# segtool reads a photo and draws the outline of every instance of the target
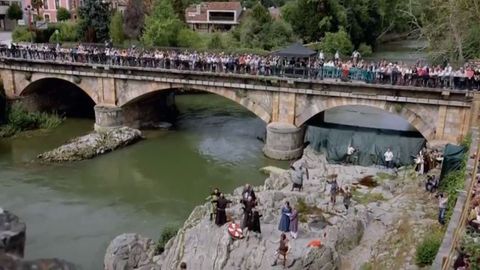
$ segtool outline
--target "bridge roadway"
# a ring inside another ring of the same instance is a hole
[[[6,58],[0,58],[0,73],[7,98],[16,99],[29,96],[40,88],[45,80],[60,80],[76,86],[88,95],[95,104],[95,130],[101,130],[123,125],[138,126],[147,114],[145,106],[138,106],[139,102],[152,99],[159,94],[165,94],[177,89],[203,91],[213,93],[228,98],[245,107],[267,123],[267,138],[264,151],[267,156],[277,159],[294,159],[302,154],[304,127],[306,122],[314,116],[334,107],[357,105],[375,107],[400,116],[414,126],[428,141],[459,142],[468,132],[470,127],[478,122],[478,116],[480,108],[480,95],[475,92],[468,91],[373,84],[368,84],[361,82],[345,82],[251,75],[150,68],[113,66]]]

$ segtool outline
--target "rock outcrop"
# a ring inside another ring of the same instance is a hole
[[[277,230],[280,217],[279,210],[287,200],[298,209],[300,217],[298,238],[294,239],[290,238],[290,248],[287,265],[294,269],[326,269],[338,269],[341,255],[349,252],[359,244],[366,228],[372,220],[372,212],[369,208],[354,201],[351,209],[347,212],[340,201],[343,197],[339,196],[336,206],[329,205],[329,189],[326,183],[327,176],[337,173],[339,186],[357,186],[360,179],[369,175],[374,176],[384,169],[353,166],[345,166],[328,164],[324,157],[307,148],[301,161],[309,170],[310,178],[306,180],[302,191],[291,191],[290,171],[266,168],[270,175],[263,186],[255,188],[259,204],[257,208],[262,215],[261,221],[262,233],[247,232],[242,240],[233,240],[227,232],[228,223],[218,228],[209,218],[209,203],[195,208],[175,237],[166,244],[164,253],[144,263],[148,265],[152,263],[164,269],[177,269],[180,263],[184,262],[198,270],[209,269],[231,269],[236,270],[271,269],[281,232]],[[226,197],[233,201],[227,212],[230,222],[240,223],[243,214],[241,200],[242,186]],[[130,257],[130,255],[114,255],[109,247],[104,263],[120,259],[111,256]],[[323,245],[319,248],[307,247],[310,240],[320,240]],[[119,270],[124,268],[113,267],[109,264],[106,270]],[[366,187],[364,193],[369,193]],[[138,267],[132,269],[144,269]]]
[[[116,269],[143,269],[142,267],[149,270],[160,269],[159,265],[153,265],[152,262],[155,251],[155,244],[153,240],[141,236],[137,234],[130,233],[117,236],[108,246],[104,262],[105,269],[111,270]]]
[[[23,260],[26,237],[26,224],[15,215],[9,211],[4,210],[0,208],[0,269],[3,270],[73,270],[77,269],[75,265],[66,261],[58,259],[47,259],[27,260]]]
[[[25,244],[26,238],[26,224],[17,217],[17,216],[10,212],[0,208],[0,253],[5,253],[11,255],[15,257],[22,258],[24,253]]]
[[[117,149],[134,143],[142,139],[142,135],[141,131],[127,127],[120,127],[122,128],[117,128],[104,132],[94,132],[87,135],[76,138],[66,144],[48,152],[38,155],[38,158],[44,161],[51,162],[61,162],[78,161],[86,159],[90,159],[96,156],[104,154]]]

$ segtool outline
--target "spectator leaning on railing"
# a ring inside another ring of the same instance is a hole
[[[232,73],[268,76],[290,76],[313,80],[332,79],[340,79],[344,81],[363,81],[367,83],[389,84],[393,85],[470,90],[480,90],[480,64],[466,64],[455,71],[449,63],[445,66],[431,66],[420,60],[412,66],[401,62],[389,62],[384,60],[368,62],[362,59],[358,51],[353,52],[351,59],[341,61],[338,51],[333,59],[327,60],[322,50],[316,57],[306,58],[286,58],[270,55],[216,53],[169,49],[165,50],[160,49],[148,50],[134,47],[126,49],[114,48],[110,46],[79,45],[69,48],[48,44],[24,44],[18,45],[12,43],[10,47],[0,46],[0,57],[5,58],[20,58],[20,59],[93,64],[119,66],[170,69],[189,70],[205,72]]]

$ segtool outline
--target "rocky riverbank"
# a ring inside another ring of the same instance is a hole
[[[27,260],[23,260],[26,238],[26,224],[15,215],[13,213],[4,210],[0,208],[0,269],[5,270],[73,270],[77,269],[75,265],[66,261],[58,259],[47,259]]]
[[[259,204],[258,208],[263,216],[261,219],[262,231],[261,235],[247,232],[246,237],[240,240],[232,240],[227,231],[227,225],[218,228],[209,218],[209,203],[195,208],[175,237],[168,242],[162,255],[155,256],[155,246],[153,240],[134,234],[121,235],[112,241],[105,256],[105,270],[132,269],[176,269],[182,261],[198,270],[209,269],[277,269],[271,266],[278,243],[280,233],[277,228],[279,223],[281,206],[288,200],[299,212],[299,235],[297,239],[290,239],[290,248],[287,265],[292,269],[324,270],[331,269],[360,269],[362,265],[381,255],[390,254],[384,244],[384,236],[388,237],[387,231],[395,234],[394,230],[402,221],[407,211],[417,218],[413,224],[409,219],[407,223],[413,231],[421,233],[421,230],[413,230],[413,226],[428,224],[429,215],[424,208],[412,208],[411,197],[402,194],[406,187],[412,188],[418,192],[422,190],[419,186],[421,182],[407,169],[397,172],[387,171],[382,168],[347,166],[328,164],[323,156],[308,148],[304,152],[302,160],[309,169],[310,179],[304,182],[304,188],[301,192],[292,190],[289,171],[278,169],[269,170],[271,174],[263,186],[255,188]],[[337,174],[338,183],[342,187],[348,186],[354,189],[352,207],[346,212],[340,195],[335,206],[329,205],[329,188],[326,183],[327,176]],[[240,221],[242,217],[241,187],[226,197],[233,202],[227,213],[232,221]],[[319,248],[310,248],[306,245],[312,240],[320,240],[323,245]],[[411,261],[405,259],[397,269],[410,269]],[[383,254],[378,254],[379,246],[384,247]],[[403,249],[391,253],[404,255]],[[406,257],[412,257],[409,252]]]
[[[112,151],[117,149],[134,143],[142,139],[142,134],[140,130],[134,129],[127,127],[120,127],[104,132],[94,132],[87,135],[76,138],[61,146],[53,150],[38,155],[38,158],[47,162],[63,162],[78,161],[92,158]]]

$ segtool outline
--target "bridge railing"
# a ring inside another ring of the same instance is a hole
[[[150,57],[118,56],[108,56],[103,53],[98,54],[48,51],[33,51],[26,49],[11,50],[6,48],[0,48],[0,58],[5,60],[12,59],[21,59],[27,61],[43,61],[63,63],[82,63],[96,65],[131,67],[186,70],[210,73],[225,73],[298,78],[309,80],[322,80],[326,79],[348,81],[359,81],[374,84],[383,84],[403,86],[452,89],[461,90],[480,90],[480,80],[468,79],[463,76],[441,76],[435,75],[419,76],[415,74],[403,73],[394,71],[390,72],[353,67],[347,69],[333,66],[324,66],[314,67],[291,65],[247,65],[235,63],[209,63],[205,62],[175,59],[158,59]]]

